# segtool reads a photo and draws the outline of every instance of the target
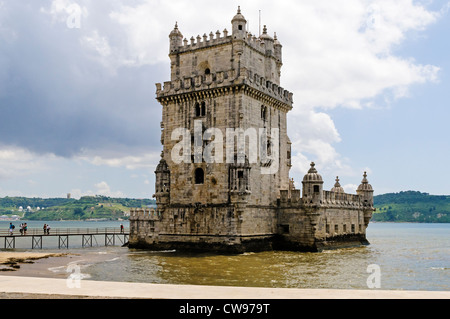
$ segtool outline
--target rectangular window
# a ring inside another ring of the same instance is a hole
[[[282,234],[289,234],[290,228],[289,230],[289,225],[280,225],[281,230]]]
[[[338,225],[335,225],[335,233],[338,233],[338,227],[339,229]]]
[[[352,224],[351,227],[351,232],[354,233],[355,233],[355,224]]]

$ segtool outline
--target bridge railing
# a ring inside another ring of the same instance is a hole
[[[28,228],[26,232],[21,233],[19,227],[16,227],[13,231],[13,236],[35,236],[58,235],[85,235],[118,234],[129,233],[129,227],[124,227],[123,231],[118,227],[92,228],[52,228],[47,232],[44,233],[44,228]],[[10,236],[10,232],[9,229],[0,229],[0,236]]]

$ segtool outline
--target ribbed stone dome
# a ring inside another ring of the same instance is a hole
[[[265,24],[263,28],[263,34],[259,37],[263,40],[267,40],[274,41],[274,40],[267,32],[267,28]]]
[[[357,190],[360,191],[373,191],[373,190],[372,186],[368,183],[367,177],[367,173],[365,172],[364,171],[363,179]]]
[[[241,14],[240,6],[238,6],[238,10],[236,15],[233,17],[232,21],[233,22],[231,23],[240,21],[242,22],[246,22],[246,21],[245,17]]]
[[[317,171],[315,168],[315,164],[313,161],[311,164],[311,167],[306,175],[304,176],[303,181],[304,182],[323,182],[322,177]]]
[[[169,36],[169,37],[180,36],[178,37],[183,37],[183,36],[179,30],[178,28],[178,24],[176,23],[174,28],[171,32]]]
[[[339,193],[343,193],[345,192],[343,188],[341,186],[339,182],[339,177],[336,177],[336,182],[334,186],[331,190],[333,192]]]

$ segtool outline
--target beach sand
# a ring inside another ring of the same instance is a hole
[[[49,267],[58,265],[59,266],[65,265],[68,263],[67,259],[72,257],[72,254],[62,253],[47,253],[25,252],[0,252],[0,271],[2,275],[7,275],[12,272],[14,276],[21,275],[27,276],[31,274],[36,275],[40,273],[45,274],[48,270]],[[42,268],[38,266],[42,264]],[[45,258],[45,262],[41,262],[44,260]],[[46,271],[41,271],[45,269]]]

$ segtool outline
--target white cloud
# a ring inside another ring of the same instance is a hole
[[[50,154],[42,155],[38,155],[22,148],[11,146],[0,146],[0,179],[8,179],[26,176],[31,173],[35,173],[37,171],[42,171],[51,168],[51,163],[56,157]]]
[[[125,197],[124,193],[120,191],[111,191],[111,189],[109,185],[104,181],[103,181],[94,185],[96,188],[96,194],[111,197]]]
[[[288,116],[290,137],[293,142],[293,165],[292,172],[301,176],[308,170],[310,161],[314,160],[319,170],[323,168],[351,174],[349,160],[337,152],[334,146],[342,140],[333,120],[325,111],[339,107],[361,109],[375,105],[374,99],[382,97],[387,101],[407,97],[413,85],[439,80],[439,66],[417,63],[413,57],[396,56],[396,50],[408,37],[411,31],[423,31],[448,11],[449,2],[438,12],[429,11],[423,2],[410,0],[351,0],[319,1],[315,0],[274,2],[252,0],[241,4],[242,12],[249,21],[251,32],[258,33],[258,11],[262,10],[263,24],[267,24],[270,33],[275,31],[283,46],[282,86],[294,93],[294,109]],[[166,74],[169,74],[170,62],[168,56],[168,36],[176,20],[185,38],[225,29],[230,30],[230,22],[237,9],[238,1],[212,3],[203,0],[181,1],[166,1],[144,0],[132,4],[124,1],[55,0],[40,9],[42,16],[49,20],[51,25],[59,23],[64,27],[51,29],[63,40],[71,41],[78,36],[75,47],[78,54],[73,56],[75,70],[80,73],[87,60],[74,61],[82,57],[93,57],[98,64],[113,69],[125,66],[148,67],[149,72],[159,72],[161,64],[165,64]],[[51,165],[52,154],[39,156],[18,147],[0,148],[0,179],[18,175],[24,176],[33,171],[45,169]],[[76,158],[98,166],[123,167],[132,170],[141,168],[154,170],[159,159],[159,153],[132,154],[120,151],[115,154],[95,153],[95,144],[87,154],[75,155]],[[66,22],[73,10],[73,4],[78,4],[82,13],[81,29],[67,33]],[[8,57],[0,54],[0,83],[7,83],[7,74],[17,71],[8,69],[10,63]],[[16,31],[5,25],[0,20],[0,38],[12,41],[17,37]],[[11,4],[0,0],[0,18],[7,14]],[[95,71],[83,73],[80,78],[85,82],[96,78]],[[105,105],[103,91],[92,99],[99,98],[99,104]],[[111,192],[103,183],[100,191]],[[43,79],[40,83],[45,83],[45,74],[41,74]],[[160,82],[169,80],[161,77]],[[93,86],[93,92],[100,92]],[[150,91],[154,83],[149,83]],[[63,47],[68,43],[59,43]],[[76,87],[71,91],[78,92]]]
[[[100,155],[90,156],[86,156],[79,157],[83,160],[91,163],[95,165],[100,166],[105,165],[111,167],[123,167],[130,170],[139,169],[143,168],[154,169],[158,163],[160,159],[160,152],[150,153],[144,154],[140,156],[131,156],[123,155],[125,156],[107,157],[105,155],[99,156]]]
[[[346,193],[355,194],[357,189],[359,185],[353,184],[346,184],[342,186],[344,189],[344,190]]]

